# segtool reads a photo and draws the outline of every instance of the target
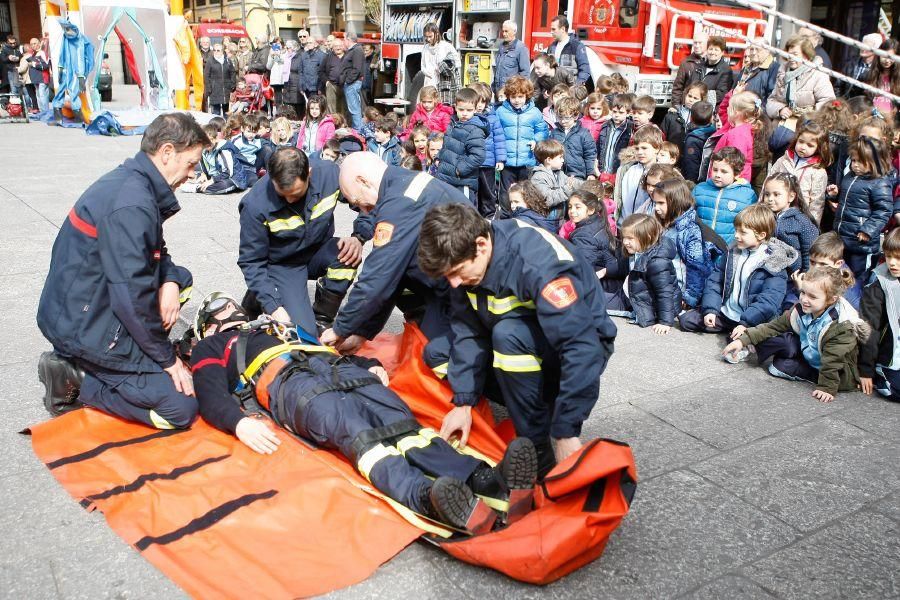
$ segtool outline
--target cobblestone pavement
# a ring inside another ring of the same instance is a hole
[[[829,405],[813,400],[810,385],[775,380],[752,363],[730,366],[717,357],[724,340],[675,332],[663,338],[620,321],[616,352],[603,379],[599,401],[584,430],[584,437],[613,437],[633,445],[641,482],[631,511],[599,560],[554,584],[540,588],[514,582],[494,572],[469,567],[424,544],[413,544],[363,583],[331,594],[337,598],[386,597],[425,598],[730,598],[900,598],[900,406],[858,394],[842,394]],[[0,482],[4,510],[0,511],[0,594],[10,598],[172,598],[184,594],[105,526],[102,515],[84,513],[32,454],[28,439],[16,432],[45,418],[35,366],[40,352],[49,347],[35,325],[36,308],[55,234],[76,198],[92,181],[138,150],[139,139],[89,137],[80,131],[33,125],[0,125],[3,144],[0,194],[3,227],[0,237],[0,328],[5,334],[0,346]],[[244,285],[236,264],[238,239],[237,196],[213,198],[181,194],[183,210],[165,226],[171,253],[195,273],[195,299],[216,288],[241,294]],[[352,213],[343,207],[338,213],[338,231],[349,232]]]

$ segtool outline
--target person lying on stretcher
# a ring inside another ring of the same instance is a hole
[[[201,416],[212,426],[232,434],[256,452],[268,454],[276,451],[282,441],[266,422],[248,413],[263,410],[280,426],[321,447],[340,450],[381,493],[429,519],[475,534],[490,531],[501,512],[501,522],[512,522],[531,509],[531,491],[536,480],[537,462],[533,444],[526,437],[512,440],[500,464],[494,468],[483,461],[456,451],[435,432],[417,422],[407,404],[387,386],[388,376],[378,361],[358,356],[341,356],[327,346],[307,345],[288,334],[288,328],[266,318],[251,323],[238,301],[219,292],[208,295],[199,308],[194,329],[198,342],[191,355],[193,380]]]

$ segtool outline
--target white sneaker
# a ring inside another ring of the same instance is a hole
[[[768,372],[773,376],[784,379],[794,381],[801,381],[802,379],[798,377],[792,376],[781,371],[773,364],[770,364],[768,368]]]
[[[743,348],[736,352],[731,353],[724,355],[724,360],[731,364],[737,364],[744,361],[748,360],[750,353],[749,349]]]

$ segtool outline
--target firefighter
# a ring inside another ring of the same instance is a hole
[[[518,434],[530,438],[537,449],[540,476],[544,476],[554,465],[579,448],[582,424],[598,399],[599,380],[612,352],[617,329],[606,313],[605,295],[591,266],[577,258],[570,245],[554,235],[516,219],[488,222],[471,208],[455,204],[432,207],[421,226],[418,254],[420,268],[433,277],[443,276],[453,288],[448,378],[454,392],[453,407],[444,419],[440,434],[446,439],[458,430],[464,445],[471,426],[471,409],[479,400],[490,374],[494,376]],[[555,456],[550,440],[555,440]]]
[[[294,323],[311,336],[330,326],[341,302],[356,274],[356,268],[361,261],[362,247],[367,238],[365,220],[356,219],[351,237],[335,238],[333,213],[339,198],[338,167],[333,163],[309,158],[301,151],[291,146],[275,150],[268,164],[268,174],[256,183],[240,202],[240,243],[238,263],[243,273],[248,289],[244,304],[254,315],[265,313],[282,322]],[[317,279],[314,304],[310,305],[306,282],[311,278]]]
[[[344,307],[340,310],[332,329],[323,333],[322,342],[336,347],[343,352],[355,352],[365,339],[371,339],[381,331],[395,305],[399,305],[408,318],[418,320],[423,333],[430,339],[447,335],[448,327],[446,295],[448,290],[445,280],[429,278],[419,269],[416,258],[419,227],[429,207],[450,202],[470,203],[457,189],[424,173],[388,166],[372,153],[361,152],[348,155],[341,167],[340,183],[343,194],[350,204],[371,215],[375,226],[372,250]]]
[[[526,439],[513,440],[498,467],[456,451],[435,432],[418,424],[408,406],[387,385],[387,374],[376,360],[353,356],[341,356],[328,346],[309,346],[292,339],[275,322],[264,320],[251,324],[237,301],[218,291],[206,297],[198,310],[194,330],[199,342],[193,350],[191,360],[201,415],[210,425],[232,434],[257,453],[269,454],[277,450],[281,440],[265,421],[248,415],[241,409],[256,408],[270,415],[276,424],[320,446],[341,451],[380,492],[423,516],[475,534],[489,531],[497,516],[491,507],[510,512],[514,519],[530,509],[530,493],[535,481],[537,465],[533,445]]]
[[[189,271],[174,264],[163,238],[163,222],[181,209],[173,191],[192,174],[209,139],[191,115],[174,113],[157,117],[144,132],[140,152],[89,187],[72,208],[55,241],[49,271],[38,307],[37,324],[55,349],[40,356],[39,377],[46,387],[45,404],[53,415],[76,405],[75,400],[121,417],[163,429],[188,427],[198,411],[189,371],[175,353],[166,333],[178,319],[181,304],[189,298],[192,281]]]

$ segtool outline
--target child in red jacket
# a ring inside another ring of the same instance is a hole
[[[454,113],[454,108],[440,103],[437,89],[432,86],[426,86],[421,89],[419,96],[419,103],[410,118],[406,128],[400,137],[401,140],[406,140],[416,126],[423,125],[433,132],[446,133]]]
[[[760,98],[753,92],[741,91],[723,99],[719,109],[720,117],[723,121],[722,126],[712,135],[718,139],[713,152],[717,152],[725,147],[736,147],[745,158],[744,167],[738,177],[750,182],[752,178],[751,170],[754,157],[754,137],[753,124],[760,116],[762,105]]]

